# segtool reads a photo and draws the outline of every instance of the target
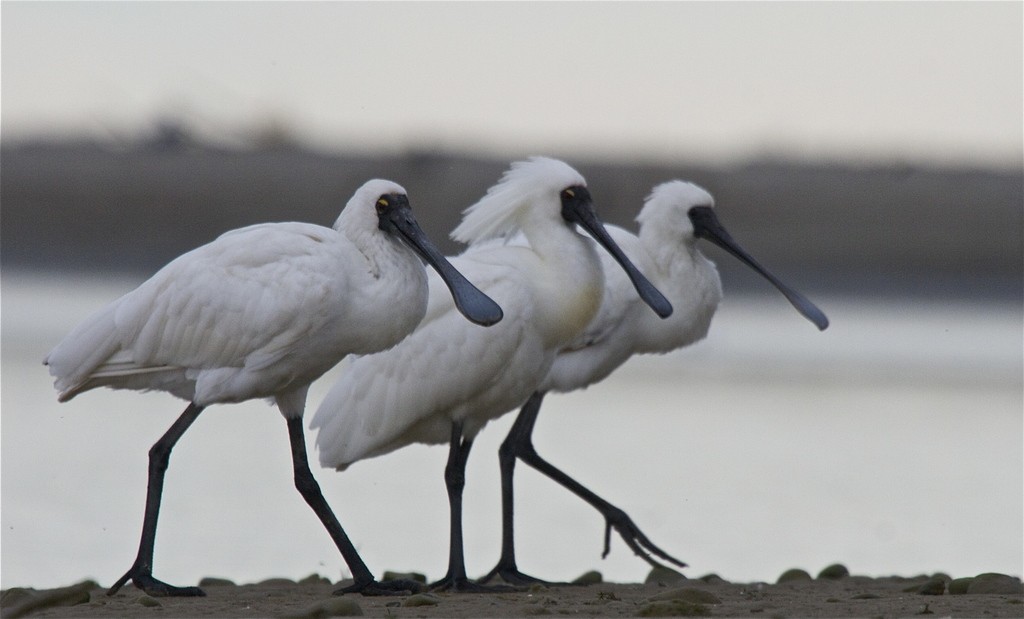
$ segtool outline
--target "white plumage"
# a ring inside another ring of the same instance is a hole
[[[632,550],[655,566],[653,555],[682,567],[686,565],[655,546],[622,510],[616,508],[541,458],[532,447],[531,435],[544,395],[549,391],[566,392],[587,387],[606,378],[634,354],[667,353],[705,338],[722,295],[721,281],[714,264],[698,250],[697,239],[706,238],[733,254],[773,282],[802,314],[823,330],[829,321],[819,309],[766,271],[733,241],[713,213],[714,200],[708,192],[694,184],[677,180],[655,186],[636,219],[640,224],[638,236],[618,227],[608,226],[608,232],[627,255],[669,299],[676,311],[666,319],[656,318],[639,302],[628,279],[603,254],[605,285],[601,307],[581,336],[560,351],[543,381],[524,406],[501,449],[504,511],[502,555],[494,569],[483,580],[499,575],[508,582],[526,583],[538,580],[521,573],[516,566],[513,537],[512,478],[516,457],[567,487],[600,511],[606,520],[605,555],[608,551],[608,534],[614,527]]]
[[[112,591],[131,578],[140,587],[159,594],[200,595],[199,589],[172,587],[151,578],[152,550],[163,472],[155,479],[154,466],[165,468],[169,451],[203,408],[211,404],[261,398],[273,399],[289,423],[297,485],[323,521],[351,566],[358,589],[377,586],[325,504],[307,467],[301,420],[309,384],[349,354],[367,354],[391,347],[413,330],[425,313],[428,296],[426,276],[421,256],[441,271],[470,319],[489,325],[501,318],[500,309],[456,273],[425,237],[411,214],[404,188],[390,181],[372,179],[357,190],[332,228],[303,223],[262,224],[234,230],[172,261],[141,286],[91,316],[56,346],[46,359],[62,402],[97,386],[125,389],[163,390],[192,403],[176,424],[151,451],[150,492],[139,559]]]
[[[425,311],[427,299],[426,274],[419,257],[398,239],[380,233],[373,204],[380,195],[405,192],[397,183],[370,181],[355,194],[332,229],[303,222],[260,224],[227,232],[214,241],[178,257],[137,288],[91,316],[59,343],[46,359],[62,402],[97,386],[145,390],[161,389],[201,406],[266,397],[287,399],[332,367],[347,353],[369,353],[395,344],[414,328]],[[281,411],[288,416],[303,414],[288,407]],[[386,311],[388,320],[378,319]]]
[[[601,307],[581,338],[559,353],[550,372],[540,386],[541,391],[567,392],[586,387],[604,379],[633,355],[644,353],[666,353],[691,344],[705,337],[722,294],[721,280],[715,267],[697,248],[692,224],[686,213],[694,206],[714,206],[712,195],[692,183],[676,181],[656,186],[637,217],[640,226],[638,236],[618,226],[608,226],[609,233],[630,258],[670,300],[675,310],[672,315],[664,319],[656,318],[638,301],[627,278],[604,257],[605,289]]]
[[[317,444],[321,465],[341,469],[358,460],[383,454],[415,442],[448,443],[451,421],[464,421],[463,435],[471,439],[485,423],[521,404],[546,375],[558,350],[575,340],[600,306],[603,284],[601,260],[592,240],[580,234],[561,217],[560,191],[585,185],[584,177],[561,161],[539,157],[517,164],[477,203],[467,209],[463,222],[451,233],[454,239],[474,244],[470,251],[449,260],[503,307],[506,316],[501,324],[485,331],[455,319],[451,302],[439,290],[439,281],[430,277],[430,308],[416,331],[398,346],[383,353],[356,358],[332,388],[312,418],[311,428],[319,429]],[[524,244],[489,243],[492,239],[511,238],[519,233],[528,241]]]
[[[465,420],[464,435],[471,438],[486,422],[518,405],[547,373],[556,351],[584,328],[599,307],[602,284],[600,261],[592,241],[575,231],[560,215],[560,191],[573,186],[585,186],[584,178],[561,161],[537,159],[516,166],[475,205],[469,208],[464,221],[451,235],[457,239],[480,242],[521,231],[532,242],[530,247],[490,244],[486,249],[449,259],[505,310],[505,320],[487,331],[457,320],[450,301],[437,292],[438,283],[431,278],[430,310],[415,332],[402,345],[380,354],[356,358],[330,391],[312,418],[312,427],[320,430],[316,440],[322,465],[339,469],[361,459],[382,454],[414,442],[448,443],[451,420]]]
[[[470,250],[450,261],[503,307],[506,316],[502,323],[486,331],[456,319],[450,301],[438,292],[437,281],[430,280],[430,306],[422,323],[411,336],[390,350],[356,359],[332,388],[312,419],[312,427],[319,429],[317,441],[321,465],[341,469],[359,460],[383,454],[415,442],[434,443],[452,442],[453,453],[461,439],[466,451],[476,433],[489,421],[519,406],[545,378],[558,350],[572,342],[593,319],[604,291],[601,261],[593,241],[577,232],[566,211],[584,207],[592,214],[583,176],[562,162],[542,157],[515,164],[479,202],[468,209],[453,238],[474,244]],[[529,244],[521,245],[493,242],[522,234]],[[605,230],[591,231],[593,223],[580,222],[600,239]],[[464,576],[450,571],[449,575],[459,582]]]

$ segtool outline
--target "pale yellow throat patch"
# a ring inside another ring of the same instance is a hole
[[[603,297],[603,287],[599,284],[594,285],[583,285],[578,288],[575,295],[566,296],[564,290],[560,292],[562,296],[561,311],[551,324],[556,326],[553,339],[562,343],[566,343],[580,334],[596,315]]]

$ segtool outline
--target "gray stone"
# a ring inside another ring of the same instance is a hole
[[[964,577],[951,580],[948,585],[948,590],[949,594],[954,595],[967,594],[969,585],[973,581],[974,577]]]
[[[837,580],[847,577],[851,574],[844,565],[836,563],[826,567],[818,574],[817,579]]]
[[[281,577],[276,578],[269,578],[257,583],[257,586],[266,587],[278,587],[293,586],[297,583],[293,580]]]
[[[968,594],[1020,594],[1024,593],[1024,584],[1017,578],[1008,575],[996,573],[983,573],[975,577],[968,586],[967,591]]]
[[[198,586],[202,588],[206,587],[229,586],[236,586],[236,583],[227,579],[215,577],[204,577],[199,582]]]
[[[13,606],[31,598],[36,594],[33,590],[22,587],[13,587],[4,591],[0,597],[0,607],[7,608],[5,607]]]
[[[917,588],[916,593],[923,595],[944,595],[946,588],[946,581],[941,578],[937,578],[933,577]]]
[[[393,580],[410,580],[425,584],[427,580],[424,574],[416,572],[402,572],[387,570],[382,574],[382,580],[386,581]]]
[[[583,585],[599,584],[603,582],[603,577],[601,573],[595,570],[591,570],[581,575],[572,581],[572,584]]]
[[[788,582],[794,582],[811,581],[812,579],[811,575],[805,570],[797,568],[793,568],[787,570],[780,575],[777,580],[777,584],[780,584]]]
[[[645,584],[650,584],[654,583],[663,584],[676,584],[687,580],[685,576],[679,572],[670,568],[664,567],[653,567],[645,580]]]
[[[4,597],[4,611],[3,615],[5,619],[21,617],[42,609],[60,606],[70,606],[90,602],[90,591],[98,586],[94,581],[88,580],[71,586],[55,589],[36,591],[29,589],[22,589],[19,593],[11,594],[9,590]]]

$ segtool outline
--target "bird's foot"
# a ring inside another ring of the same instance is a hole
[[[561,586],[570,584],[568,583],[546,581],[526,574],[522,572],[514,565],[507,565],[500,561],[491,571],[476,581],[479,584],[485,584],[497,579],[509,585],[520,587],[526,587],[537,584],[548,586]]]
[[[435,592],[470,593],[509,593],[523,590],[522,588],[509,585],[485,585],[474,582],[465,577],[458,578],[447,576],[430,585],[430,591]]]
[[[332,594],[339,596],[351,593],[359,593],[365,596],[386,596],[409,595],[426,591],[427,587],[423,583],[408,579],[398,579],[381,581],[371,580],[361,583],[357,583],[335,590]]]
[[[673,557],[654,544],[647,537],[624,511],[613,507],[603,512],[606,519],[605,544],[602,558],[606,557],[610,551],[611,530],[614,528],[634,553],[644,559],[653,567],[665,567],[654,558],[656,557],[681,568],[687,567],[687,564]]]
[[[193,586],[187,587],[180,587],[171,585],[157,579],[152,576],[151,570],[142,568],[134,564],[130,570],[124,575],[107,591],[107,595],[111,596],[115,594],[130,580],[138,588],[155,597],[199,597],[207,595],[204,591],[198,587]]]

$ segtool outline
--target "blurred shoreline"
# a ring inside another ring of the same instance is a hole
[[[419,221],[447,254],[461,251],[446,235],[459,221],[461,210],[476,201],[507,167],[510,160],[429,149],[391,155],[329,154],[303,148],[283,138],[262,140],[257,147],[230,149],[190,140],[186,134],[169,129],[130,145],[84,141],[23,141],[0,144],[0,197],[3,220],[0,257],[4,269],[72,275],[93,271],[150,274],[175,257],[231,229],[260,222],[295,220],[330,225],[354,189],[369,177],[392,178],[407,188]],[[653,185],[676,178],[691,180],[713,192],[721,220],[748,250],[787,281],[809,293],[1018,301],[1024,298],[1024,171],[1008,169],[918,167],[910,164],[812,163],[767,159],[720,166],[564,158],[586,176],[604,221],[635,230],[633,219]],[[717,263],[728,290],[757,292],[765,283],[710,244],[703,251]]]

